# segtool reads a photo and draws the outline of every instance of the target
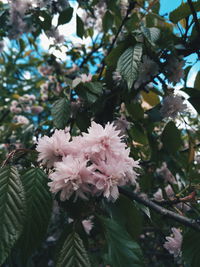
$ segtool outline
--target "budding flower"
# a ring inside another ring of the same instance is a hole
[[[94,224],[93,223],[91,220],[92,219],[87,219],[89,220],[83,220],[82,223],[84,229],[87,234],[90,234],[90,232],[92,229]]]

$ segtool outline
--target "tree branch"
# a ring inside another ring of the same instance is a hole
[[[100,45],[96,46],[97,47],[94,46],[90,53],[87,54],[87,55],[83,60],[79,67],[81,68],[86,64],[84,63],[88,63],[87,62],[93,54],[99,50],[102,46],[102,42],[101,41]]]
[[[180,215],[165,208],[160,206],[152,201],[146,198],[144,198],[140,195],[136,193],[132,192],[129,191],[123,188],[119,188],[119,192],[124,195],[128,197],[129,199],[134,200],[157,212],[163,216],[174,220],[186,226],[194,229],[195,230],[200,231],[200,224],[195,221],[194,219],[190,219],[186,217]]]

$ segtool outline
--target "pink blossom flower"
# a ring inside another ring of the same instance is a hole
[[[87,154],[94,155],[95,158],[97,155],[103,159],[105,159],[108,154],[112,154],[112,156],[120,155],[123,150],[125,150],[125,144],[121,142],[121,138],[119,135],[120,131],[116,131],[115,126],[114,128],[113,124],[107,123],[104,129],[100,124],[93,122],[92,122],[91,127],[88,129],[88,133],[83,133],[83,135],[84,139],[87,144],[87,146],[85,150]]]
[[[56,162],[55,165],[55,172],[54,172],[48,177],[53,181],[48,183],[51,192],[56,193],[61,190],[60,199],[63,201],[70,198],[71,195],[75,192],[77,196],[79,196],[83,198],[85,198],[84,192],[85,193],[90,190],[87,187],[87,183],[90,182],[90,178],[92,174],[88,169],[87,166],[87,160],[84,159],[80,157],[81,158],[75,158],[70,155],[66,157],[60,162]]]
[[[173,233],[173,237],[169,236],[166,237],[166,241],[163,246],[164,246],[164,248],[168,250],[170,254],[172,254],[175,256],[173,257],[178,257],[180,255],[181,251],[182,239],[182,235],[179,229],[173,227],[172,229],[171,229]]]
[[[65,132],[64,130],[56,130],[54,134],[50,137],[46,136],[39,138],[38,143],[36,149],[39,152],[38,161],[42,161],[42,164],[47,166],[49,168],[53,167],[54,163],[60,160],[65,156],[70,153],[70,146],[69,144],[70,134]]]
[[[87,194],[95,195],[97,196],[102,195],[109,200],[115,201],[119,196],[118,186],[123,186],[129,183],[136,184],[137,173],[134,169],[139,167],[138,161],[135,161],[129,157],[130,151],[122,141],[119,133],[112,124],[108,123],[103,127],[93,121],[88,131],[89,132],[82,135],[74,137],[70,141],[70,135],[61,130],[57,130],[52,137],[45,136],[39,139],[37,148],[36,148],[39,153],[38,160],[49,167],[55,167],[55,171],[49,176],[52,181],[49,184],[51,192],[56,193],[60,191],[61,193],[60,198],[63,200],[69,199],[74,192],[77,197],[85,198]]]
[[[20,115],[16,115],[15,117],[14,115],[14,121],[15,119],[16,123],[23,125],[25,125],[29,124],[29,120],[24,116]]]

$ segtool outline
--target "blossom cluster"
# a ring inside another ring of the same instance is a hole
[[[126,147],[126,144],[122,142],[122,137],[113,124],[107,123],[104,128],[99,124],[92,122],[91,126],[88,130],[88,133],[81,133],[83,134],[72,138],[67,130],[55,130],[55,133],[50,137],[46,136],[39,138],[36,150],[39,152],[38,160],[48,168],[53,168],[49,177],[52,181],[49,184],[51,192],[55,193],[60,192],[60,199],[63,201],[70,198],[74,192],[76,197],[87,198],[87,195],[96,196],[102,195],[109,200],[113,201],[117,199],[119,194],[118,186],[123,186],[127,184],[136,184],[137,173],[133,168],[139,168],[138,162],[129,157],[130,149]]]
[[[101,31],[102,29],[102,20],[105,13],[107,9],[107,6],[106,1],[102,0],[103,1],[99,1],[94,7],[94,14],[91,14],[90,12],[83,10],[82,11],[82,20],[84,21],[86,29],[91,28],[92,28],[98,31]]]
[[[36,8],[40,8],[41,9],[45,7],[53,13],[61,12],[61,11],[69,6],[68,0],[61,0],[57,1],[49,0],[17,0],[13,1],[9,0],[10,7],[9,26],[10,26],[9,37],[11,39],[18,39],[23,33],[27,33],[32,31],[33,30],[34,30],[33,26],[26,18],[26,14],[32,10]],[[49,33],[50,37],[52,37],[59,43],[63,42],[64,38],[61,34],[60,36],[58,30],[52,28]]]
[[[180,58],[177,58],[172,55],[169,55],[167,59],[167,64],[164,69],[165,70],[165,74],[169,82],[175,84],[181,81],[184,77],[184,70],[183,68],[185,64],[185,61]]]
[[[184,98],[178,95],[171,94],[171,95],[166,96],[163,100],[163,104],[161,109],[160,110],[161,115],[165,118],[170,117],[174,119],[178,114],[179,113],[183,112],[187,109],[187,105],[184,102]]]
[[[36,98],[34,95],[30,94],[24,94],[23,96],[19,96],[17,100],[15,100],[11,101],[10,108],[10,112],[15,113],[13,114],[27,113],[38,114],[42,112],[44,108],[36,103]],[[14,121],[21,124],[28,124],[29,122],[29,121],[25,116],[21,115],[15,115],[14,117]]]

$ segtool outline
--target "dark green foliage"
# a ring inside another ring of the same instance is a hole
[[[200,234],[193,230],[189,230],[184,234],[183,239],[182,249],[183,251],[183,258],[188,265],[189,266],[193,267],[197,267],[199,266],[200,258],[200,244],[199,242],[200,238]]]
[[[13,246],[16,242],[20,235],[22,231],[23,226],[25,217],[25,211],[26,205],[24,191],[19,175],[15,167],[6,166],[0,169],[0,265],[4,264],[3,263],[9,255]]]
[[[58,25],[61,25],[67,23],[71,20],[73,13],[73,8],[69,7],[67,8],[60,13],[58,20]]]
[[[70,117],[70,107],[69,103],[66,98],[62,98],[58,100],[54,103],[54,104],[52,108],[52,112],[53,122],[56,128],[61,129],[65,128],[67,124],[68,120]]]
[[[52,208],[52,198],[51,194],[47,185],[48,179],[47,175],[39,168],[32,168],[25,173],[22,177],[22,181],[24,188],[26,200],[26,208],[27,208],[25,221],[24,224],[24,228],[20,239],[18,245],[20,248],[21,258],[22,262],[27,262],[30,256],[35,250],[41,243],[45,238],[51,214]]]
[[[57,267],[91,267],[87,253],[85,249],[82,241],[78,234],[75,232],[71,232],[67,237],[60,252],[59,258],[57,263],[56,266]]]
[[[170,121],[165,127],[161,138],[164,148],[170,153],[176,154],[179,150],[182,144],[181,135],[180,130],[178,130],[174,122],[172,121]]]
[[[113,220],[112,219],[100,218],[101,222],[102,222],[105,234],[108,244],[108,253],[109,263],[112,265],[116,267],[123,267],[128,266],[133,267],[138,266],[144,266],[142,262],[142,256],[141,251],[139,246],[136,242],[132,240],[129,234],[125,231],[123,227],[122,227]]]

